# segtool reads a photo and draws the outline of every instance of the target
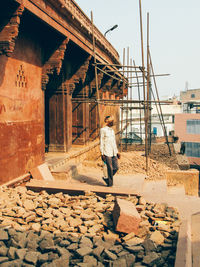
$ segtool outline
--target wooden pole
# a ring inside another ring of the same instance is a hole
[[[163,121],[164,133],[167,145],[168,145],[169,152],[170,156],[172,155],[171,150],[169,143],[166,129],[164,120],[161,106],[160,104],[161,102],[159,98],[158,90],[156,81],[155,76],[153,76],[154,84],[156,90],[156,94],[158,102],[159,107],[162,120]],[[154,70],[151,57],[150,50],[149,52],[150,62],[152,72],[154,75]]]
[[[140,24],[141,42],[141,49],[142,59],[142,63],[143,85],[143,93],[144,103],[146,100],[146,96],[145,79],[145,71],[144,58],[144,54],[143,37],[143,32],[142,15],[142,11],[141,0],[139,0],[140,19]],[[145,147],[146,165],[146,172],[148,172],[148,158],[147,135],[147,114],[146,109],[147,111],[146,102],[145,105],[144,109],[145,125]]]
[[[141,103],[140,100],[141,102],[140,91],[139,80],[137,76],[137,74],[136,72],[137,82],[138,86],[137,84],[138,92],[139,106],[141,108]],[[141,109],[140,109],[139,108],[140,118],[140,132],[141,144],[142,142],[142,122],[141,117],[142,117],[141,113]],[[133,64],[135,67],[135,60],[133,60]]]
[[[129,67],[128,69],[129,63],[129,47],[127,47],[127,71],[129,71]],[[127,142],[128,132],[128,127],[126,127],[126,143],[125,148],[126,146],[126,152],[127,150],[127,146],[128,146]],[[126,98],[128,102],[129,99],[129,82],[128,81],[127,94]],[[126,124],[127,126],[128,118],[128,108],[126,111]],[[127,73],[127,80],[129,81],[129,77],[129,73]],[[126,107],[128,107],[129,104],[127,103]]]
[[[120,143],[120,145],[121,143],[120,148],[121,153],[123,149],[122,150],[123,146],[122,141],[123,132],[122,128],[123,130],[123,114],[124,110],[123,112],[124,101],[122,101],[121,111],[121,136],[120,141],[121,139]],[[125,58],[125,47],[123,50],[123,76],[124,74]],[[122,100],[124,99],[124,89],[125,83],[123,79],[123,84],[122,91],[123,89],[122,94]]]
[[[93,48],[93,52],[95,72],[95,81],[96,87],[97,103],[98,118],[97,127],[98,131],[100,130],[101,118],[99,104],[99,91],[98,80],[96,60],[96,52],[95,43],[94,30],[93,17],[93,13],[91,10],[91,16],[92,28],[92,32]]]
[[[150,132],[152,130],[148,128],[150,128],[149,121],[149,117],[150,113],[149,108],[150,102],[149,104],[150,96],[150,87],[149,89],[150,83],[150,72],[149,55],[149,13],[147,13],[147,98],[146,96],[147,102],[146,118],[147,122],[146,121],[147,125],[147,136],[148,148],[147,152],[149,155],[150,147]]]

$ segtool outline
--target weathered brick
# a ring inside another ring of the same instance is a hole
[[[116,199],[113,211],[113,218],[116,231],[125,233],[129,233],[134,232],[136,235],[138,232],[139,224],[141,220],[141,218],[139,214],[136,209],[135,205],[131,202],[123,199],[117,198]]]

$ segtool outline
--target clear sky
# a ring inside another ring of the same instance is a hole
[[[150,18],[150,47],[155,73],[159,74],[164,73],[170,73],[170,76],[157,78],[157,81],[160,97],[179,95],[180,90],[185,90],[187,81],[189,89],[195,89],[200,88],[200,34],[199,30],[200,22],[200,0],[142,0],[145,52],[146,50],[146,30],[147,12],[149,12]],[[110,28],[118,23],[118,28],[106,35],[109,42],[113,45],[120,55],[120,59],[122,63],[123,48],[130,47],[130,56],[136,61],[136,65],[142,65],[141,56],[140,35],[139,12],[139,0],[76,0],[77,3],[90,19],[90,12],[93,11],[94,23],[103,34]]]

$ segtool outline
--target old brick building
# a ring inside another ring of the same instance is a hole
[[[83,13],[74,1],[70,0],[2,0],[0,14],[0,183],[10,180],[23,174],[44,161],[45,144],[49,151],[57,151],[64,152],[69,151],[73,144],[84,144],[93,139],[98,135],[97,127],[98,123],[97,105],[93,103],[78,103],[71,101],[75,98],[95,98],[96,94],[92,37],[92,27],[90,19]],[[104,64],[120,64],[118,53],[99,31],[95,26],[94,32],[96,47],[96,54],[97,62]],[[112,99],[118,99],[122,97],[122,82],[102,72],[98,72],[99,93],[101,98]],[[100,111],[102,116],[111,112],[118,118],[118,108],[100,106]],[[117,77],[112,66],[103,66],[104,70],[109,68],[110,73]]]

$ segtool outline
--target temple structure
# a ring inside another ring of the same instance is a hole
[[[74,144],[84,145],[98,137],[98,111],[96,103],[82,102],[74,102],[73,99],[92,99],[97,97],[95,81],[92,25],[91,21],[73,0],[2,0],[0,12],[0,180],[1,184],[22,175],[45,161],[45,151],[68,152]],[[104,72],[98,71],[99,94],[101,99],[122,99],[122,82],[117,79],[117,74],[113,77],[116,68],[114,64],[120,65],[119,56],[113,47],[94,25],[94,35],[96,51],[96,59],[100,67],[109,72],[110,77]],[[111,107],[100,105],[99,109],[102,116],[112,113],[118,121],[119,108],[115,106]]]

